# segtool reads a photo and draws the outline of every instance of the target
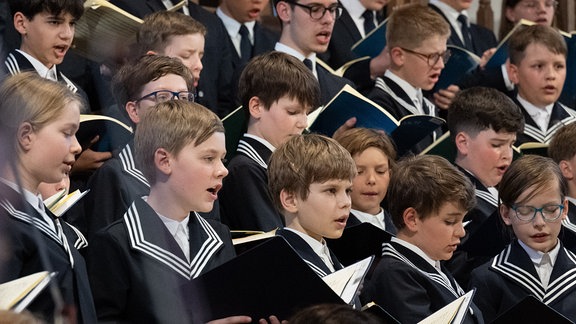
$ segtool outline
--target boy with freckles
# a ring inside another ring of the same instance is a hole
[[[306,263],[321,277],[343,268],[337,258],[329,249],[324,238],[336,239],[341,236],[350,213],[351,203],[352,180],[356,174],[356,168],[353,160],[349,153],[333,139],[317,134],[294,135],[272,154],[268,171],[270,193],[275,205],[286,219],[286,227],[277,231],[275,235],[282,236],[289,243]]]
[[[467,178],[445,159],[437,156],[425,155],[406,159],[399,162],[394,170],[388,191],[389,209],[398,232],[389,243],[384,243],[382,258],[375,269],[371,280],[364,288],[361,297],[365,302],[373,301],[381,306],[402,323],[417,323],[465,293],[440,261],[449,260],[465,233],[463,222],[464,215],[473,207],[475,202],[473,186]],[[481,312],[473,304],[464,319],[464,323],[483,323]]]
[[[516,85],[517,95],[513,98],[523,112],[526,122],[524,132],[519,134],[516,142],[516,146],[526,142],[532,142],[549,143],[552,137],[559,128],[570,123],[576,122],[576,112],[557,101],[561,94],[566,76],[566,67],[567,47],[562,35],[551,27],[539,25],[532,25],[524,28],[514,33],[509,40],[509,57],[510,63],[508,69],[510,80]]]

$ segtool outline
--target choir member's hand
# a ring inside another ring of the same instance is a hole
[[[434,94],[434,102],[437,107],[444,110],[448,109],[457,93],[460,91],[459,87],[455,85],[451,85],[445,89],[442,89],[435,93]]]
[[[356,121],[356,117],[351,117],[353,118],[348,119],[345,123],[336,130],[332,136],[333,138],[342,133],[346,131],[355,127]]]
[[[496,48],[492,48],[485,51],[482,56],[479,64],[480,68],[484,68],[486,64],[490,59],[492,57],[496,50]]]
[[[90,142],[90,146],[86,149],[82,151],[73,165],[71,173],[77,172],[90,171],[94,170],[100,167],[104,162],[112,157],[112,152],[99,152],[91,150],[90,147],[98,141],[99,136],[95,136]]]
[[[243,316],[239,315],[241,316],[233,316],[221,319],[214,320],[207,323],[208,324],[234,324],[247,323],[251,323],[252,319],[248,316]]]
[[[284,321],[280,321],[276,316],[272,315],[267,319],[261,319],[259,320],[259,324],[288,324],[289,322],[285,320]]]
[[[390,65],[390,55],[387,47],[385,47],[379,55],[371,59],[370,64],[370,76],[373,80],[384,75],[384,74]]]

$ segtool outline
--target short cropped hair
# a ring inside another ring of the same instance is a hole
[[[438,212],[445,203],[453,203],[467,211],[471,210],[475,205],[475,193],[473,185],[468,178],[453,165],[445,159],[439,156],[428,155],[405,158],[399,162],[391,175],[391,179],[387,194],[389,205],[389,210],[396,228],[400,230],[406,226],[403,219],[403,214],[405,210],[411,207],[417,211],[421,219],[427,218]]]
[[[239,98],[243,106],[247,115],[249,116],[249,102],[252,97],[258,97],[263,104],[265,109],[269,109],[271,105],[283,97],[288,96],[300,103],[313,109],[317,108],[320,104],[320,88],[317,80],[310,70],[299,60],[290,55],[276,51],[272,51],[253,58],[247,65],[240,76],[238,88]]]
[[[509,52],[510,64],[519,65],[526,55],[526,48],[531,44],[538,44],[543,46],[553,53],[563,55],[566,59],[567,53],[567,46],[562,35],[558,31],[551,27],[539,25],[534,25],[530,26],[523,26],[511,35],[509,39]]]
[[[126,64],[114,75],[112,82],[112,90],[117,104],[121,111],[126,114],[124,107],[127,102],[135,100],[140,96],[143,88],[149,83],[169,74],[180,75],[185,81],[190,92],[194,90],[193,77],[189,69],[178,59],[160,55],[144,55],[137,60]]]
[[[553,136],[553,137],[549,144],[548,151],[548,156],[553,159],[556,163],[560,163],[563,159],[567,161],[572,159],[576,154],[576,123],[571,123],[561,127]]]
[[[172,154],[178,155],[185,146],[191,143],[197,146],[205,141],[216,132],[224,132],[223,124],[217,116],[208,109],[196,103],[180,100],[173,100],[160,103],[145,111],[135,133],[135,150],[136,162],[151,186],[156,183],[156,169],[154,161],[154,155],[159,148],[163,148]]]
[[[554,183],[558,183],[562,200],[567,196],[567,184],[557,163],[550,158],[537,155],[524,155],[512,163],[505,173],[499,185],[499,198],[504,205],[511,207],[522,194],[527,190],[532,188],[532,190],[525,199],[529,200],[539,194],[549,191]]]
[[[84,0],[9,0],[9,3],[12,16],[14,16],[17,12],[21,12],[27,19],[32,20],[34,16],[40,13],[48,13],[55,16],[59,16],[61,14],[68,13],[76,20],[80,19],[84,12]]]
[[[392,169],[396,159],[396,152],[394,144],[388,135],[373,129],[359,127],[357,128],[353,128],[334,136],[334,139],[347,150],[351,155],[353,157],[363,152],[367,149],[372,147],[378,149],[388,157],[388,164],[390,169]]]
[[[335,179],[352,181],[356,174],[355,164],[349,152],[334,140],[325,136],[317,134],[305,134],[303,135],[294,135],[273,152],[268,167],[268,184],[273,201],[279,210],[283,209],[280,199],[280,194],[282,190],[298,195],[301,199],[306,200],[309,194],[311,183],[320,183]]]
[[[154,51],[163,55],[166,47],[173,36],[178,36],[197,34],[206,35],[206,27],[201,23],[191,17],[178,12],[164,11],[158,11],[145,17],[142,24],[137,33],[136,38],[138,51],[140,55],[144,54],[148,51]]]
[[[473,87],[459,92],[454,99],[448,111],[447,123],[452,139],[460,132],[464,132],[473,137],[475,137],[479,132],[490,129],[496,132],[519,133],[523,131],[524,127],[524,118],[520,108],[508,97],[504,94],[496,89],[483,87]]]
[[[389,49],[396,47],[405,47],[411,49],[417,48],[426,40],[436,36],[440,36],[448,38],[450,34],[450,26],[442,16],[429,7],[418,4],[413,4],[401,7],[394,10],[388,20],[386,34],[387,45]]]
[[[76,103],[82,108],[82,101],[78,95],[73,92],[64,85],[60,83],[48,80],[39,76],[36,72],[24,72],[9,77],[5,79],[0,87],[0,132],[0,138],[3,142],[2,148],[4,157],[14,157],[18,156],[19,151],[16,139],[18,129],[23,123],[28,122],[38,131],[48,124],[58,119],[63,113],[68,105],[72,103]]]

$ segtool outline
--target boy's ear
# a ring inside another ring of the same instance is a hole
[[[35,132],[31,124],[27,122],[23,122],[18,129],[17,134],[17,140],[20,147],[23,151],[29,151],[32,146],[34,139]]]
[[[394,47],[389,51],[390,53],[390,59],[392,63],[397,66],[402,66],[404,65],[405,57],[404,52],[398,47]]]
[[[254,97],[251,97],[248,104],[249,108],[250,116],[256,119],[260,119],[261,114],[264,107],[261,101],[257,96],[252,96]]]
[[[159,171],[160,172],[166,175],[168,175],[172,173],[171,166],[171,159],[172,157],[170,153],[163,148],[158,148],[154,153],[154,162],[156,167]]]
[[[518,84],[519,83],[518,72],[518,68],[515,64],[511,64],[507,59],[506,65],[509,76],[510,81],[514,84]]]
[[[503,204],[501,204],[499,208],[500,210],[500,214],[502,219],[506,225],[511,225],[510,214],[511,209],[507,206]]]
[[[412,207],[408,207],[410,208],[405,209],[402,216],[403,216],[403,220],[406,227],[410,232],[416,232],[418,231],[417,220],[419,216],[417,211]]]
[[[469,150],[468,147],[470,137],[469,139],[469,135],[463,132],[460,132],[456,134],[455,139],[455,143],[457,150],[457,152],[463,155],[467,155]]]
[[[282,205],[282,206],[287,212],[292,213],[296,213],[298,210],[297,199],[296,194],[287,192],[285,189],[282,189],[280,193],[280,201]]]
[[[129,117],[132,121],[133,123],[138,124],[140,120],[140,118],[138,114],[137,105],[137,103],[133,101],[126,102],[125,109]]]
[[[574,179],[574,171],[569,163],[565,160],[561,160],[559,163],[559,166],[561,170],[563,177],[567,179],[567,180],[571,180]]]
[[[283,22],[288,22],[292,19],[291,18],[292,9],[288,3],[284,1],[279,1],[276,6],[276,11],[279,19]]]
[[[18,32],[18,33],[22,35],[26,35],[27,33],[27,24],[28,20],[26,16],[20,12],[16,12],[13,17],[13,23],[15,28]]]

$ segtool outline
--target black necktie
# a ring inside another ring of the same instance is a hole
[[[252,45],[249,38],[249,32],[247,27],[243,24],[242,24],[240,28],[239,33],[241,35],[240,50],[240,54],[241,62],[244,63],[248,62],[250,60],[252,53]]]
[[[306,65],[310,71],[313,71],[313,65],[311,60],[307,58],[303,60],[304,65]]]
[[[362,16],[364,19],[364,29],[366,35],[376,27],[374,21],[374,16],[373,11],[369,10],[366,10],[362,15]]]
[[[460,22],[461,26],[461,30],[463,38],[464,47],[468,50],[470,51],[474,51],[472,42],[470,32],[468,25],[468,20],[466,16],[462,14],[458,16],[457,20]]]

